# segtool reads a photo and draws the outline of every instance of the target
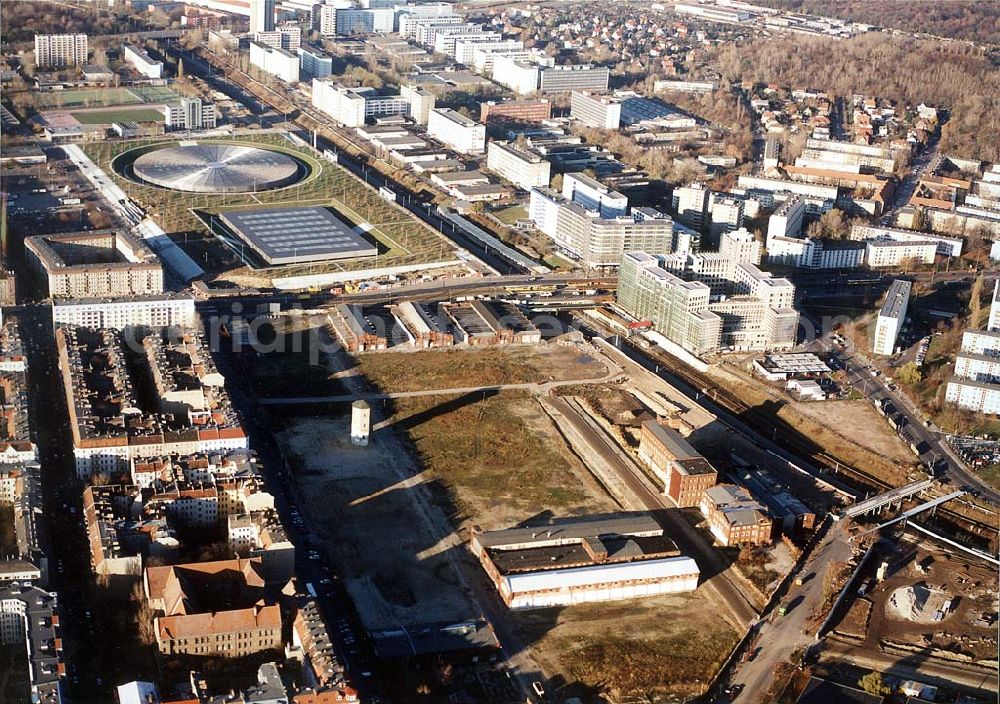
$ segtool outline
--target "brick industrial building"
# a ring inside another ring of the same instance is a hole
[[[722,545],[766,545],[771,543],[773,524],[765,506],[757,501],[745,488],[731,484],[719,484],[704,491],[699,508],[708,521],[710,530]]]
[[[703,492],[717,482],[717,472],[707,460],[699,453],[675,430],[654,421],[648,421],[642,424],[639,449],[639,455],[664,484],[664,492],[681,508],[699,506]]]
[[[683,556],[651,514],[635,514],[615,514],[562,520],[538,525],[487,532],[474,530],[471,547],[508,607],[512,609],[539,608],[588,602],[628,599],[693,590],[698,586],[699,568],[692,558]]]

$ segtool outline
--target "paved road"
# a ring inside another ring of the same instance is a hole
[[[801,586],[792,585],[782,603],[786,608],[786,614],[778,617],[776,609],[761,623],[754,648],[759,650],[754,658],[738,668],[730,681],[744,686],[744,690],[733,700],[734,704],[752,704],[765,701],[764,697],[772,685],[776,666],[789,661],[796,650],[803,650],[814,643],[815,626],[811,623],[824,603],[823,586],[827,572],[835,563],[848,561],[854,550],[847,541],[843,522],[832,523],[827,533],[816,548],[810,561],[797,572],[804,579]]]
[[[936,462],[945,467],[944,471],[956,486],[973,486],[983,497],[1000,505],[1000,492],[986,483],[966,466],[945,441],[945,434],[924,424],[924,415],[913,406],[905,395],[889,390],[882,378],[876,376],[868,369],[869,361],[861,351],[838,347],[831,340],[828,333],[816,339],[806,349],[822,353],[833,352],[844,365],[850,385],[870,401],[887,400],[907,419],[903,429],[908,441],[927,448],[918,458],[926,465],[932,465]]]

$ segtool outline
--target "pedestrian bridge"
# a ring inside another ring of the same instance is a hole
[[[877,511],[884,507],[899,503],[930,488],[934,484],[932,479],[924,479],[896,488],[858,502],[842,511],[836,519],[852,518]]]

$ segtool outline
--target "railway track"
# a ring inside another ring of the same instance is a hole
[[[880,492],[894,487],[891,484],[851,465],[831,454],[817,449],[796,431],[776,425],[773,415],[764,413],[742,400],[732,392],[717,384],[706,375],[685,365],[669,355],[653,349],[643,349],[626,338],[625,343],[651,359],[663,370],[709,397],[720,407],[739,418],[758,433],[771,438],[794,455],[810,460],[817,468],[830,473],[862,490]],[[985,540],[994,540],[999,530],[996,522],[980,521],[945,507],[938,507],[937,516]]]

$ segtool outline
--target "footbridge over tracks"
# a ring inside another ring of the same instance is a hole
[[[934,484],[932,479],[924,479],[885,492],[858,502],[841,512],[837,519],[854,518],[860,515],[875,512],[887,506],[900,503],[904,500],[920,493],[930,488]]]
[[[963,490],[959,490],[943,496],[937,497],[905,511],[898,516],[879,525],[869,529],[852,537],[853,540],[901,521],[905,523],[908,519],[918,514],[928,510],[932,510],[939,505],[959,497],[967,493]]]

